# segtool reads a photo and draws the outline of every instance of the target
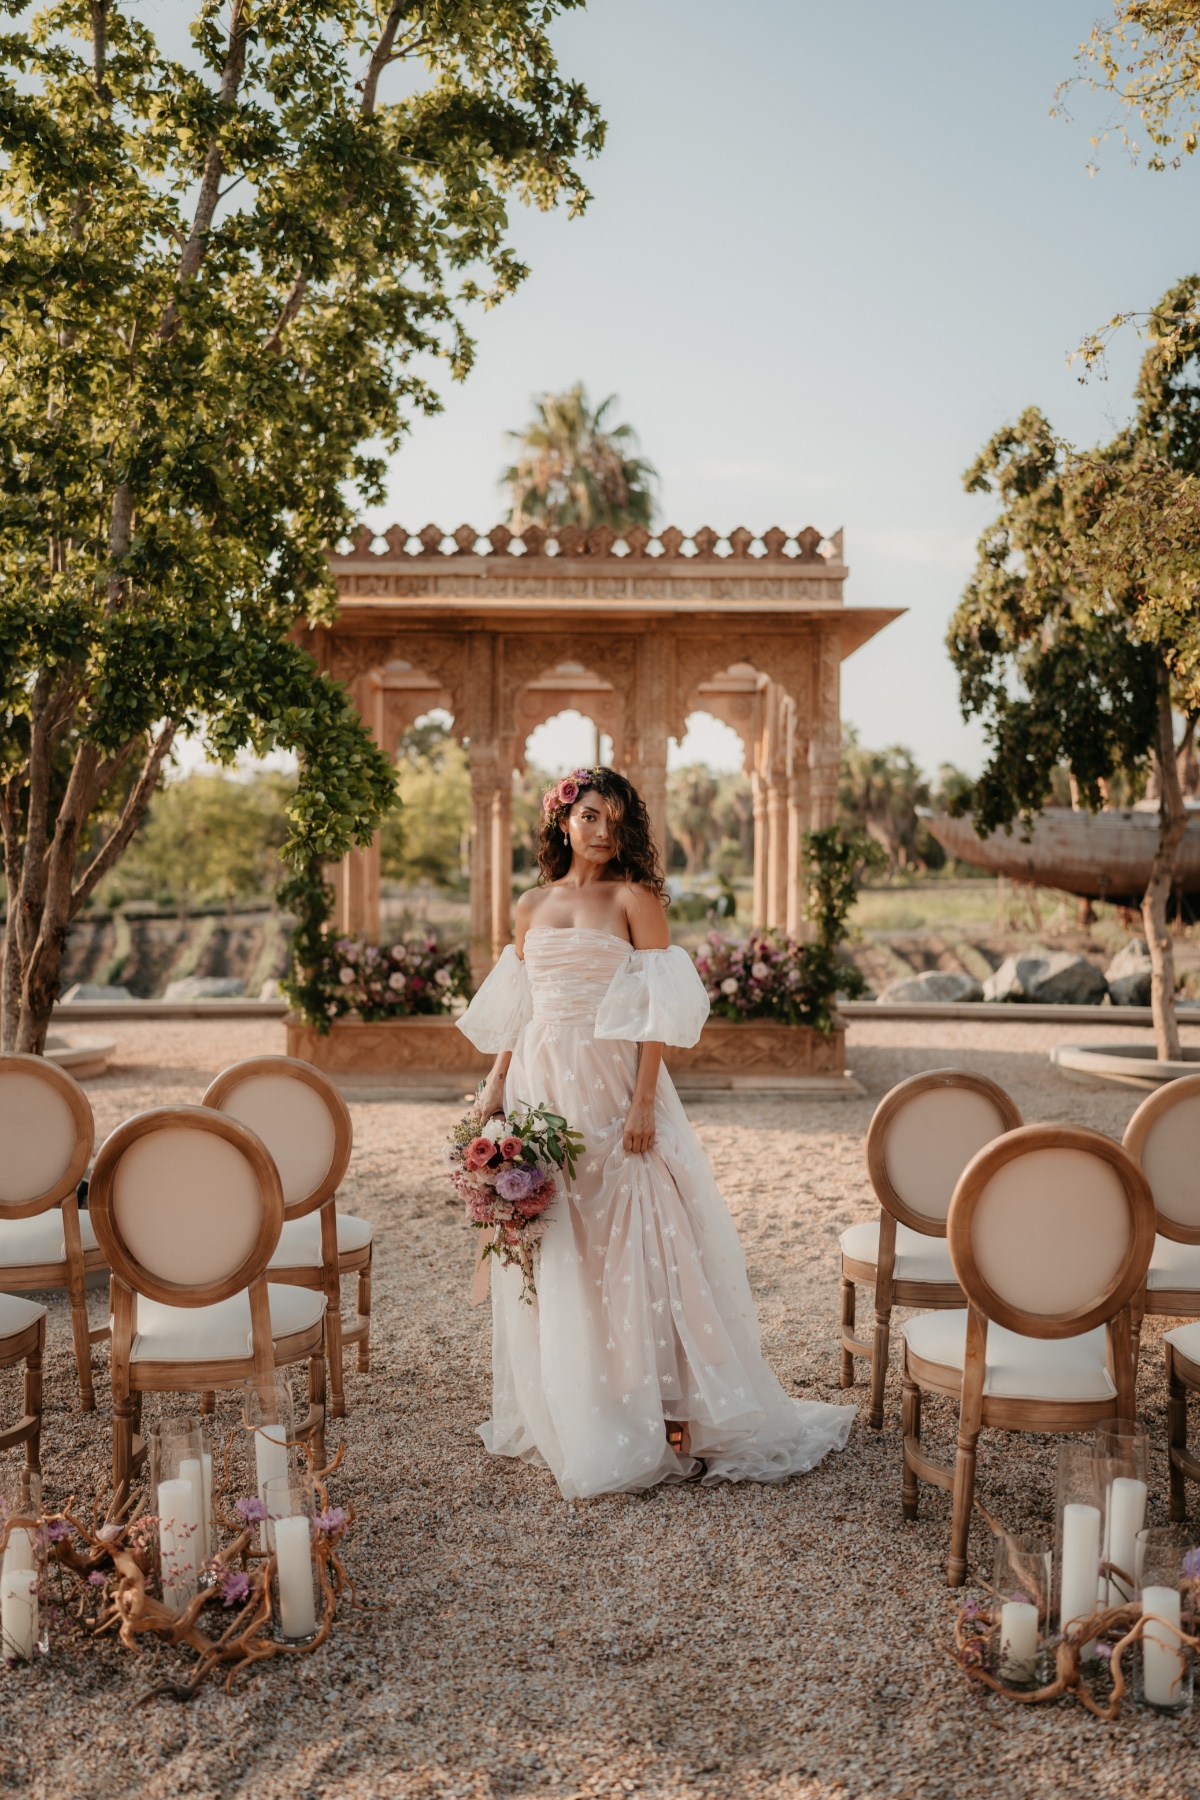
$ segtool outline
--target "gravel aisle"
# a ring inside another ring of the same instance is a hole
[[[377,1225],[372,1375],[348,1377],[347,1462],[334,1494],[361,1509],[348,1557],[370,1609],[316,1656],[255,1672],[229,1698],[214,1688],[189,1707],[137,1700],[177,1659],[158,1650],[133,1658],[106,1644],[39,1670],[0,1675],[0,1786],[47,1799],[178,1796],[469,1796],[641,1794],[666,1798],[957,1795],[1193,1797],[1197,1727],[1128,1710],[1123,1724],[1106,1728],[1070,1704],[1035,1710],[974,1698],[947,1659],[955,1601],[943,1584],[949,1498],[925,1489],[917,1525],[900,1520],[899,1394],[893,1377],[884,1432],[857,1427],[844,1454],[783,1488],[674,1489],[565,1505],[547,1474],[490,1461],[473,1433],[489,1406],[489,1314],[466,1306],[471,1244],[435,1162],[455,1109],[438,1103],[355,1106],[356,1152],[341,1201]],[[740,1227],[769,1357],[788,1389],[805,1397],[862,1402],[836,1388],[837,1235],[846,1222],[872,1215],[862,1145],[873,1104],[906,1074],[951,1063],[987,1072],[1011,1092],[1028,1120],[1063,1119],[1120,1135],[1139,1093],[1074,1083],[1046,1061],[1052,1043],[1112,1035],[1096,1028],[883,1021],[854,1023],[850,1061],[869,1093],[863,1102],[707,1101],[690,1109]],[[214,1072],[237,1057],[282,1049],[282,1029],[249,1021],[152,1024],[118,1022],[119,1064],[89,1089],[101,1134],[145,1105],[197,1100]],[[78,1414],[66,1306],[53,1301],[44,1456],[52,1500],[102,1484],[108,1464],[106,1352],[96,1351],[98,1413]],[[980,1448],[979,1494],[1013,1529],[1051,1519],[1053,1446],[988,1434]],[[1157,1322],[1147,1322],[1141,1406],[1160,1445],[1165,1414]],[[952,1445],[951,1411],[929,1407],[930,1440]],[[1151,1514],[1165,1519],[1165,1467],[1157,1452]]]

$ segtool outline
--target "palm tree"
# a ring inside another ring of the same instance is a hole
[[[582,382],[561,393],[534,396],[535,417],[522,431],[508,433],[518,447],[517,460],[501,477],[512,499],[507,521],[517,532],[534,523],[552,530],[573,524],[587,531],[601,524],[621,533],[636,525],[650,526],[654,511],[655,468],[637,453],[637,437],[629,424],[606,425],[606,416],[618,397],[611,395],[592,412]]]

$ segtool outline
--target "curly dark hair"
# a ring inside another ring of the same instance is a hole
[[[661,862],[646,806],[633,784],[623,775],[609,767],[593,768],[573,805],[588,792],[596,792],[610,805],[616,850],[608,867],[612,877],[644,886],[659,897],[665,907],[669,902]],[[572,860],[572,851],[564,836],[559,814],[543,815],[540,820],[536,847],[540,886],[565,877]]]

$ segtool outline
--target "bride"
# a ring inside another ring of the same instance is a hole
[[[735,1226],[661,1059],[664,1045],[695,1045],[708,1011],[708,997],[685,949],[669,946],[664,885],[644,803],[622,774],[599,768],[574,772],[544,796],[539,853],[541,884],[517,902],[515,936],[458,1023],[473,1045],[498,1056],[479,1100],[485,1118],[516,1104],[547,1102],[585,1136],[575,1181],[551,1208],[540,1250],[537,1305],[522,1304],[520,1270],[493,1271],[493,1417],[479,1432],[490,1452],[549,1466],[567,1499],[695,1478],[776,1481],[810,1469],[848,1438],[854,1410],[787,1397],[761,1353],[756,1318]]]

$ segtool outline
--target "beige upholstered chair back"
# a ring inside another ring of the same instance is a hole
[[[1137,1165],[1110,1139],[1080,1128],[1040,1124],[1015,1130],[982,1149],[966,1168],[954,1192],[948,1220],[948,1246],[957,1277],[969,1300],[990,1320],[1024,1335],[1055,1338],[1077,1335],[1111,1319],[1129,1301],[1145,1279],[1155,1234],[1154,1208],[1148,1184]]]
[[[90,1105],[80,1085],[65,1071],[40,1057],[20,1054],[0,1054],[0,1218],[28,1217],[60,1204],[75,1189],[86,1170],[94,1142],[94,1122]]]
[[[97,1157],[89,1192],[89,1206],[96,1235],[113,1271],[134,1292],[176,1307],[209,1305],[244,1289],[261,1276],[278,1241],[284,1214],[279,1177],[269,1151],[248,1128],[205,1107],[165,1107],[133,1116],[106,1140]]]
[[[247,1125],[266,1145],[279,1171],[287,1218],[294,1218],[313,1211],[337,1191],[348,1166],[352,1148],[352,1126],[347,1106],[333,1084],[306,1062],[282,1056],[265,1056],[236,1063],[216,1078],[204,1096],[203,1104]]]
[[[928,1235],[944,1236],[952,1194],[963,1170],[982,1146],[1022,1124],[1020,1113],[1006,1092],[986,1077],[949,1068],[923,1073],[898,1084],[881,1100],[870,1125],[867,1142],[868,1171],[880,1203],[902,1223]]]
[[[1156,1210],[1158,1231],[1164,1236],[1187,1244],[1200,1244],[1200,1073],[1164,1083],[1141,1104],[1130,1121],[1123,1138],[1124,1147],[1140,1166],[1150,1186]]]

